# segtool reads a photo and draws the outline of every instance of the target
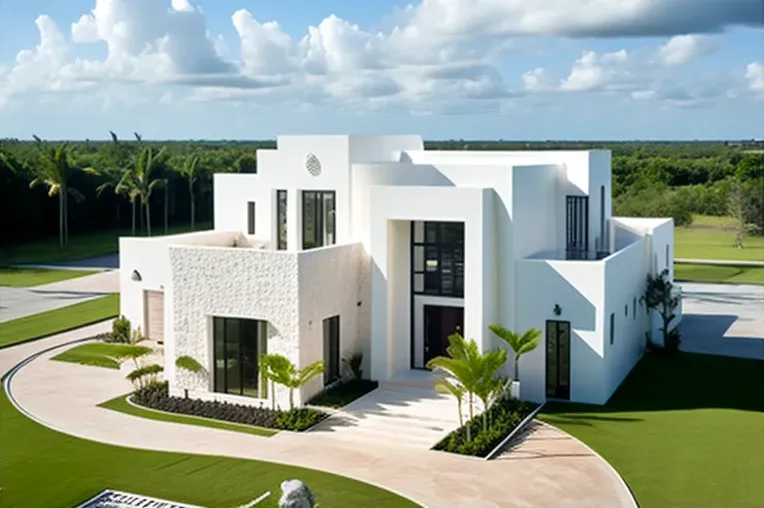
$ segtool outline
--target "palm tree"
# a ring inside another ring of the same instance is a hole
[[[76,189],[70,186],[69,181],[72,174],[80,169],[72,162],[72,148],[66,143],[55,146],[47,146],[39,137],[33,135],[38,149],[38,163],[33,169],[34,179],[29,183],[30,189],[42,184],[46,186],[50,197],[59,196],[59,231],[60,249],[64,249],[68,242],[68,199],[70,195],[77,201],[84,199],[83,195]],[[5,156],[3,160],[6,165],[12,162]]]
[[[530,329],[521,335],[499,325],[490,325],[489,329],[512,349],[514,353],[514,380],[519,382],[519,360],[522,355],[535,349],[538,345],[541,334],[541,331],[537,329]]]
[[[187,180],[190,200],[190,213],[191,229],[194,230],[195,228],[196,203],[195,198],[195,184],[199,178],[203,174],[203,170],[200,164],[200,157],[196,154],[192,154],[184,159],[182,165],[173,168],[176,172]]]
[[[452,378],[444,376],[437,379],[434,385],[435,391],[442,394],[455,396],[458,404],[459,426],[463,426],[463,411],[462,406],[464,397],[466,393],[464,386]]]
[[[289,390],[289,398],[290,410],[294,408],[294,390],[298,389],[315,377],[324,372],[324,362],[320,360],[316,361],[299,370],[292,362],[282,355],[274,354],[268,355],[263,355],[260,360],[260,368],[264,377],[276,384],[280,384]]]
[[[132,202],[136,199],[140,199],[142,205],[145,209],[147,230],[148,236],[151,236],[150,209],[150,200],[152,192],[156,186],[164,185],[165,180],[160,178],[153,178],[153,174],[164,162],[166,158],[166,151],[164,148],[158,151],[151,147],[144,147],[133,162],[130,168],[125,172],[116,188],[117,193],[126,193]]]
[[[446,351],[448,356],[434,358],[428,362],[427,369],[439,369],[443,371],[462,387],[468,398],[469,417],[470,421],[474,418],[474,399],[476,395],[484,402],[483,423],[486,428],[486,414],[488,402],[490,395],[495,392],[497,383],[496,379],[499,370],[507,360],[507,352],[502,349],[480,353],[477,343],[471,338],[468,342],[459,332],[449,336],[449,345]],[[467,427],[467,440],[471,440],[469,421]]]

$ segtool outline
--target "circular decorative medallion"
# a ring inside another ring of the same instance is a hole
[[[304,164],[306,169],[311,175],[315,177],[320,174],[322,169],[321,164],[318,158],[312,152],[306,155]]]

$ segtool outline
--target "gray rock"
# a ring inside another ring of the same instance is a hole
[[[315,508],[315,500],[313,495],[309,488],[302,482],[298,480],[288,480],[281,483],[282,494],[279,500],[279,508]]]

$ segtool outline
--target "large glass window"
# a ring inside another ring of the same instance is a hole
[[[334,316],[323,320],[324,364],[325,362],[324,379],[324,384],[327,385],[337,380],[341,377],[340,366],[340,316]]]
[[[213,384],[215,392],[265,398],[267,397],[267,383],[262,380],[259,368],[259,357],[267,353],[267,323],[263,321],[246,319],[213,317],[213,328],[214,377]]]
[[[303,250],[336,244],[335,218],[336,197],[334,191],[302,191],[303,234]]]
[[[287,250],[287,190],[277,190],[277,250]]]
[[[256,202],[248,202],[248,235],[254,235],[256,231]]]
[[[463,297],[464,291],[464,222],[428,222],[414,221],[412,228],[412,255],[413,293],[418,294]]]

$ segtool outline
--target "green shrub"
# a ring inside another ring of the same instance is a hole
[[[531,413],[536,409],[537,405],[508,398],[504,396],[490,407],[487,414],[488,426],[484,431],[482,415],[478,415],[461,427],[455,430],[434,446],[434,449],[465,455],[484,457],[497,446]],[[471,439],[467,439],[467,430],[468,426],[470,431]]]
[[[190,356],[185,355],[177,358],[175,363],[177,367],[188,371],[194,373],[199,373],[203,371],[204,367],[197,360]]]
[[[130,320],[121,315],[114,320],[112,325],[111,340],[110,342],[123,343],[130,343],[131,341],[132,330]]]
[[[325,413],[315,410],[307,408],[295,408],[288,411],[282,412],[277,416],[275,424],[276,428],[283,430],[298,431],[303,431],[315,425],[328,416]]]
[[[145,366],[139,367],[127,374],[126,378],[137,387],[139,388],[158,383],[158,375],[164,370],[162,366],[158,364],[151,364]]]

